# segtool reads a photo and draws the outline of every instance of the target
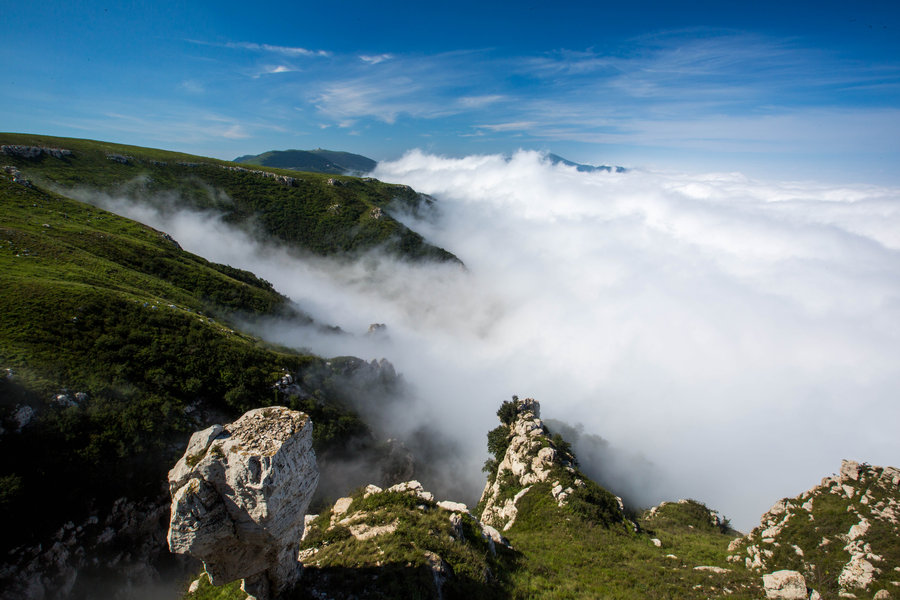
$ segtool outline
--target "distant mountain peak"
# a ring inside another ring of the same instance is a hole
[[[364,156],[347,152],[317,148],[313,150],[275,150],[256,155],[246,155],[235,158],[233,162],[288,169],[309,172],[317,172],[333,174],[352,174],[357,175],[367,173],[373,170],[377,164],[374,160]]]
[[[625,167],[603,165],[597,166],[578,163],[571,161],[553,153],[546,154],[546,158],[552,165],[562,164],[568,166],[574,167],[580,172],[595,172],[600,171],[622,173],[627,171]]]

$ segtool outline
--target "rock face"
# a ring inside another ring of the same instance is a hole
[[[244,590],[260,599],[274,596],[296,584],[302,570],[296,556],[304,527],[304,517],[319,478],[312,442],[312,423],[305,414],[282,407],[270,407],[249,411],[230,425],[215,425],[192,436],[184,455],[169,473],[169,484],[172,502],[168,541],[171,552],[192,555],[203,561],[212,583],[218,585],[244,577]]]

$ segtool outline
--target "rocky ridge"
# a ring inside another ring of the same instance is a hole
[[[763,572],[776,568],[795,572],[803,578],[811,593],[836,594],[843,598],[887,598],[900,594],[900,468],[880,467],[844,460],[838,474],[823,479],[819,485],[794,498],[783,498],[761,517],[761,524],[744,537],[733,540],[729,547],[728,562],[740,564],[753,571]]]

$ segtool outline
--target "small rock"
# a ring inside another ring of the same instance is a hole
[[[727,569],[715,566],[696,566],[693,570],[700,571],[706,571],[718,574],[722,574],[730,572],[729,569]]]
[[[466,504],[457,502],[447,501],[438,501],[437,506],[441,508],[452,512],[465,513],[469,512]]]

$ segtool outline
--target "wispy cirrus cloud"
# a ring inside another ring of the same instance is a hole
[[[301,70],[299,69],[281,64],[277,65],[267,65],[262,67],[260,71],[252,77],[257,78],[266,75],[297,72]]]
[[[368,55],[360,55],[359,59],[366,63],[370,64],[375,65],[394,58],[394,55],[385,53],[386,54]]]
[[[476,129],[485,130],[493,132],[521,131],[533,128],[537,123],[533,121],[519,121],[515,122],[511,122],[491,124],[483,124],[474,126]]]
[[[325,50],[312,50],[300,47],[281,46],[277,45],[252,43],[250,42],[227,42],[224,46],[229,48],[242,49],[260,52],[267,52],[280,54],[291,57],[310,56],[327,57],[333,54]]]
[[[324,125],[343,131],[365,127],[415,127],[416,142],[426,135],[439,144],[474,136],[494,146],[514,137],[516,145],[534,143],[615,145],[633,150],[751,153],[793,152],[826,153],[877,151],[895,152],[891,139],[900,135],[895,107],[900,105],[900,66],[895,61],[858,63],[827,49],[808,46],[798,39],[780,39],[731,31],[696,30],[668,32],[632,39],[628,46],[604,52],[566,49],[515,56],[488,49],[431,54],[330,52],[299,47],[241,42],[228,43],[228,47],[247,50],[237,71],[260,82],[252,97],[266,103],[268,114],[304,115],[297,126],[311,129]],[[261,76],[301,71],[302,75],[278,78]],[[218,75],[228,82],[235,67]],[[214,83],[204,80],[206,90],[213,92]]]
[[[310,100],[322,116],[337,121],[370,118],[389,124],[395,123],[401,114],[414,118],[431,119],[450,116],[486,106],[499,100],[502,96],[490,94],[473,94],[484,82],[482,75],[466,68],[472,53],[457,53],[426,56],[391,56],[389,60],[364,60],[365,66],[348,64],[339,78],[326,77],[310,86],[315,90]]]
[[[492,94],[488,95],[463,96],[457,99],[458,104],[466,108],[482,108],[505,100],[507,96],[500,94]]]

